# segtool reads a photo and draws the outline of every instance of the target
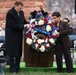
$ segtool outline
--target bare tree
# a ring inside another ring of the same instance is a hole
[[[47,4],[48,5],[48,2],[50,3],[49,5],[50,5],[50,7],[48,6],[49,8],[48,10],[50,10],[50,11],[59,11],[62,14],[62,18],[67,17],[70,19],[71,22],[73,23],[73,14],[76,12],[74,11],[74,4],[75,4],[75,0],[46,0]],[[50,8],[51,7],[51,8]]]

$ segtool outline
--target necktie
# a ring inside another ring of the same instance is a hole
[[[18,17],[20,17],[20,14],[18,12]]]

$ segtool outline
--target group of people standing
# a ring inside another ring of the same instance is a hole
[[[23,3],[21,1],[17,1],[14,3],[14,7],[10,9],[7,13],[6,18],[6,23],[5,34],[5,38],[6,56],[7,54],[10,58],[9,57],[10,63],[10,71],[11,73],[16,72],[16,73],[20,72],[20,61],[22,53],[22,44],[23,30],[28,28],[30,27],[30,23],[27,21],[26,20],[24,17],[24,12],[22,11]],[[58,38],[57,39],[55,47],[54,45],[56,57],[57,67],[58,72],[63,72],[62,55],[64,55],[66,65],[67,71],[68,73],[73,72],[73,66],[72,62],[71,55],[70,51],[71,43],[68,36],[69,32],[69,26],[67,22],[61,21],[61,15],[60,13],[56,11],[57,12],[53,12],[51,16],[54,24],[58,29],[58,33],[57,34]],[[29,19],[35,18],[36,14],[39,13],[43,15],[45,18],[46,16],[48,20],[51,17],[49,17],[47,12],[44,12],[43,7],[42,9],[42,5],[38,4],[34,5],[36,6],[36,10],[33,12],[31,12],[31,17],[30,15]]]

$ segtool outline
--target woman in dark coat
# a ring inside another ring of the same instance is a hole
[[[63,68],[61,67],[63,67],[62,62],[62,55],[64,55],[66,65],[67,71],[68,72],[73,72],[73,66],[71,56],[70,49],[71,45],[71,41],[70,41],[68,36],[69,34],[69,32],[70,30],[68,25],[67,22],[64,22],[60,20],[61,14],[59,12],[56,12],[52,13],[53,20],[56,22],[54,23],[55,25],[58,29],[58,37],[56,42],[55,49],[56,56],[57,66],[58,72],[63,72]]]
[[[6,29],[5,36],[6,34],[5,38],[6,50],[6,55],[7,55],[11,58],[9,59],[10,61],[10,72],[17,72],[15,73],[19,72],[20,68],[20,60],[22,53],[22,40],[23,32],[24,26],[25,28],[28,24],[26,23],[29,23],[25,20],[23,11],[21,10],[23,5],[23,3],[19,1],[16,1],[13,8],[12,8],[7,12],[6,19]]]
[[[45,13],[43,9],[43,3],[41,2],[37,2],[35,5],[35,10],[34,11],[30,13],[30,15],[29,19],[35,19],[37,14],[39,13],[40,15],[45,16]]]

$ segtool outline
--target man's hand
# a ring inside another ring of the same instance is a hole
[[[29,24],[25,24],[24,27],[25,29],[25,27],[30,28],[32,26]]]

